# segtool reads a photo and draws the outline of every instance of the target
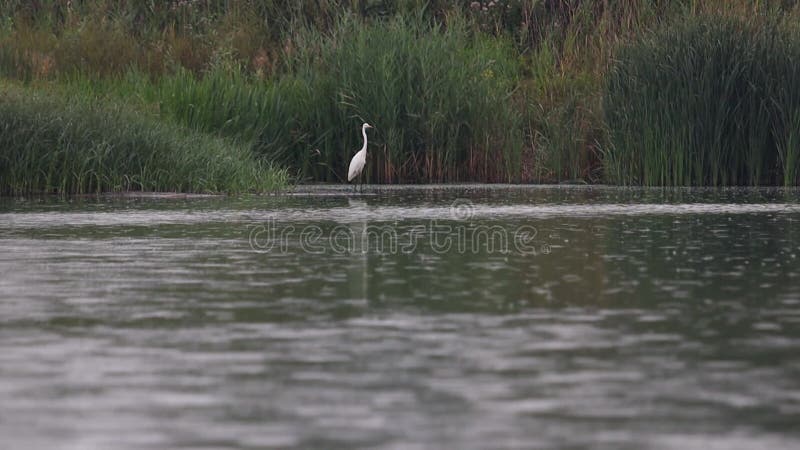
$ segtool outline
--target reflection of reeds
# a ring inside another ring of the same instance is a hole
[[[59,193],[74,193],[130,190],[204,192],[268,190],[282,186],[286,180],[285,174],[257,161],[247,148],[159,122],[151,117],[116,106],[99,106],[82,101],[68,100],[7,85],[0,86],[0,193],[54,192]]]
[[[618,63],[610,76],[606,101],[609,122],[616,146],[608,154],[607,166],[612,179],[619,182],[655,185],[703,185],[795,183],[797,178],[798,128],[800,117],[800,65],[800,38],[792,26],[776,17],[745,19],[720,15],[688,17],[622,49]]]

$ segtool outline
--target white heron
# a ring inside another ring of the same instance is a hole
[[[350,182],[361,174],[366,164],[367,148],[367,139],[366,128],[374,128],[366,122],[362,126],[363,144],[362,148],[355,155],[350,161],[347,180]],[[354,190],[356,186],[354,183]]]

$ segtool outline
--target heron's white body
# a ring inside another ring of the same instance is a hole
[[[348,182],[350,182],[361,174],[366,164],[367,148],[367,141],[366,128],[372,128],[370,124],[365,123],[362,125],[363,145],[361,150],[357,152],[350,162],[348,173]]]
[[[366,163],[366,149],[362,149],[352,158],[349,166],[348,175],[348,181],[351,181],[359,175],[360,175],[364,168]]]

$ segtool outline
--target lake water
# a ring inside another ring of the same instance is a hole
[[[330,448],[508,448],[709,449],[800,448],[800,191],[775,189],[673,190],[559,186],[369,187],[363,195],[330,187],[298,187],[291,195],[230,197],[167,196],[0,199],[0,449]]]

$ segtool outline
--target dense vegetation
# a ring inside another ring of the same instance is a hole
[[[181,189],[188,190],[260,190],[283,177],[272,165],[285,167],[302,180],[341,181],[352,152],[360,146],[359,124],[366,120],[377,127],[370,135],[369,179],[380,182],[493,181],[523,182],[604,181],[634,184],[716,184],[797,183],[800,140],[796,81],[800,9],[794,0],[601,0],[431,0],[185,0],[158,2],[11,0],[0,6],[0,75],[15,82],[6,97],[38,99],[30,92],[43,92],[57,106],[48,117],[29,115],[31,121],[50,120],[81,105],[116,114],[82,114],[81,126],[102,131],[105,141],[121,139],[109,152],[123,151],[93,170],[100,178],[62,187],[68,173],[44,176],[42,166],[19,164],[25,154],[23,133],[7,134],[14,108],[35,110],[42,105],[16,101],[3,106],[0,184],[3,190]],[[151,144],[149,151],[181,154],[159,159],[161,165],[188,158],[181,148],[203,148],[194,158],[211,164],[224,146],[236,161],[250,161],[253,171],[220,169],[221,177],[210,182],[190,164],[178,171],[169,166],[159,167],[176,178],[136,184],[121,180],[142,166],[114,166],[137,152],[125,144],[128,131],[127,117],[138,117],[138,126],[161,121],[164,132],[191,140],[209,136],[206,147],[174,142],[173,147]]]
[[[134,190],[151,191],[219,192],[266,191],[282,187],[286,181],[286,174],[251,156],[250,149],[171,124],[165,124],[117,106],[98,107],[81,99],[67,99],[4,85],[0,95],[0,177],[4,193],[44,192],[77,193]]]
[[[777,16],[768,16],[749,21],[723,16],[711,20],[705,17],[692,17],[623,48],[618,56],[619,62],[609,76],[606,108],[615,146],[606,161],[606,171],[609,179],[625,183],[668,185],[797,184],[800,166],[800,28],[795,20],[787,21]]]

